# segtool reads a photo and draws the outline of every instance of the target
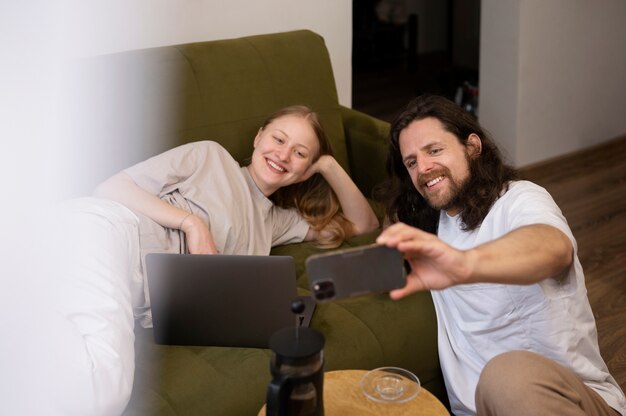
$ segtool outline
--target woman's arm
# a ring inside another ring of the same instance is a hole
[[[182,230],[186,235],[188,250],[193,254],[216,254],[217,250],[207,226],[198,216],[170,204],[164,201],[140,187],[125,172],[120,172],[100,184],[94,191],[94,196],[110,199],[118,202],[130,209],[148,217],[163,227]]]
[[[117,201],[133,211],[140,213],[150,218],[163,227],[175,229],[180,229],[181,222],[190,213],[164,201],[140,187],[125,172],[120,172],[98,185],[94,192],[95,196]]]
[[[379,226],[379,222],[370,205],[367,200],[360,191],[346,172],[332,156],[328,155],[323,155],[319,159],[311,168],[314,173],[320,173],[332,188],[338,198],[345,217],[353,223],[355,235],[362,234],[375,230]],[[310,229],[305,239],[309,241],[315,239],[319,234],[325,231],[316,232]]]

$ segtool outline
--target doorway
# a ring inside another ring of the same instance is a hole
[[[480,0],[353,0],[352,107],[390,123],[411,98],[424,93],[440,94],[454,100],[476,115],[478,111]],[[474,98],[473,107],[469,105]]]

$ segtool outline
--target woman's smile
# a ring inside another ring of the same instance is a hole
[[[269,167],[273,170],[278,172],[279,173],[284,173],[288,170],[287,169],[268,158],[266,158],[266,161]]]

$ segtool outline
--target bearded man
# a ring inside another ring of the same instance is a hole
[[[626,415],[626,398],[600,355],[594,317],[587,298],[583,271],[577,255],[577,244],[564,216],[548,192],[536,184],[518,179],[515,169],[505,164],[495,144],[474,118],[453,102],[439,96],[425,95],[412,100],[392,124],[387,165],[391,183],[384,186],[388,225],[376,241],[401,251],[411,268],[405,287],[391,292],[390,297],[398,299],[420,290],[431,290],[438,321],[438,344],[440,360],[452,411],[456,415]]]

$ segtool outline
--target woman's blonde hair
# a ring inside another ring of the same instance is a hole
[[[339,201],[333,190],[320,174],[315,174],[305,181],[280,188],[269,197],[276,205],[283,208],[296,208],[315,231],[325,230],[329,235],[321,238],[316,242],[319,247],[332,248],[339,246],[349,236],[353,233],[353,224],[343,215]],[[319,151],[314,157],[312,163],[316,162],[322,155],[333,155],[332,149],[317,114],[308,107],[303,105],[294,105],[278,110],[267,118],[260,129],[264,129],[275,120],[287,116],[299,116],[308,121],[314,132],[319,142]]]

